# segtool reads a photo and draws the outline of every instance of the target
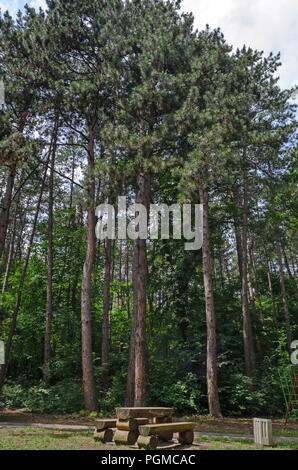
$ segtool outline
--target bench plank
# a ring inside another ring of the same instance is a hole
[[[162,434],[168,431],[175,432],[184,432],[189,430],[193,430],[195,428],[196,424],[195,422],[178,422],[176,423],[169,423],[155,424],[151,424],[139,426],[139,433],[143,436],[157,435]]]

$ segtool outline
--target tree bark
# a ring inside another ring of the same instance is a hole
[[[240,284],[242,281],[242,248],[241,230],[239,226],[238,216],[234,215],[233,216],[234,228],[236,244],[237,256],[238,265],[240,280]],[[240,204],[239,197],[239,193],[235,187],[232,192],[232,199],[234,203],[236,208],[238,208]]]
[[[270,263],[267,254],[266,249],[265,252],[265,256],[267,268],[267,273],[268,285],[271,298],[272,312],[272,316],[274,324],[276,329],[278,329],[277,312],[276,306],[273,289],[272,282],[271,274]]]
[[[134,300],[132,324],[131,330],[130,351],[127,388],[127,402],[131,403],[133,400],[133,406],[145,406],[146,385],[145,380],[145,331],[146,309],[147,268],[147,257],[146,240],[138,238],[134,241],[133,280],[133,290]],[[144,171],[140,170],[137,177],[137,186],[136,203],[142,204],[148,211],[150,200],[150,175]]]
[[[203,274],[204,282],[205,304],[207,331],[207,387],[209,411],[210,415],[218,418],[222,417],[219,399],[218,390],[217,365],[216,323],[214,305],[213,291],[211,269],[210,242],[209,223],[209,203],[208,190],[203,180],[201,181],[199,191],[201,204],[203,204],[203,244],[202,248],[203,260]]]
[[[5,274],[2,287],[2,295],[6,292],[8,288],[8,284],[9,276],[11,268],[13,262],[15,245],[16,228],[17,212],[17,207],[16,207],[14,216],[14,220],[13,225],[11,237],[9,251],[6,267]]]
[[[50,386],[50,374],[51,346],[52,316],[53,315],[52,308],[52,295],[53,273],[53,213],[54,197],[53,193],[54,181],[54,172],[56,152],[58,129],[58,117],[56,117],[53,132],[51,151],[50,173],[49,177],[48,212],[48,235],[47,258],[47,293],[46,306],[45,325],[44,348],[44,355],[43,376],[45,387]]]
[[[285,248],[284,247],[282,243],[281,245],[282,251],[284,263],[288,274],[290,279],[291,279],[294,290],[294,293],[297,300],[298,298],[298,286],[294,276],[292,272],[291,271],[290,266],[288,261],[288,257],[287,257]]]
[[[282,256],[282,251],[280,243],[278,241],[277,246],[277,254],[279,271],[279,275],[281,290],[281,294],[284,313],[285,325],[288,351],[291,352],[291,348],[292,334],[291,328],[290,315],[288,303],[286,292],[284,272],[284,266]]]
[[[246,164],[244,161],[243,176],[243,215],[242,240],[242,252],[241,256],[242,260],[242,268],[241,291],[242,305],[243,327],[244,354],[245,360],[245,370],[246,376],[251,378],[253,375],[253,353],[252,330],[248,297],[249,293],[248,274],[248,174]]]
[[[103,301],[103,312],[102,335],[101,364],[102,366],[102,379],[103,391],[107,390],[108,386],[109,374],[109,362],[110,340],[110,296],[111,274],[111,267],[112,245],[110,239],[106,239],[104,248],[105,254],[105,267]]]
[[[86,410],[91,411],[96,411],[98,407],[96,398],[95,383],[92,352],[92,326],[91,303],[91,280],[95,254],[95,248],[96,244],[95,235],[95,212],[94,208],[95,190],[94,165],[94,139],[93,132],[91,129],[88,144],[88,171],[87,194],[88,205],[87,222],[87,242],[86,255],[83,270],[81,290],[81,331],[82,353],[82,361],[83,383],[85,406]]]
[[[127,380],[126,395],[125,402],[126,406],[134,406],[134,385],[135,381],[134,368],[134,353],[135,355],[134,347],[134,343],[135,335],[134,337],[135,327],[135,317],[134,313],[135,309],[134,306],[136,298],[134,297],[133,301],[132,316],[130,315],[129,280],[129,244],[127,241],[126,246],[127,255],[126,260],[127,299],[128,319],[131,316],[131,330],[129,352],[128,371]],[[132,271],[132,279],[133,281],[135,271],[134,266],[134,253],[132,263],[133,264]]]
[[[130,302],[129,287],[129,273],[130,275],[129,268],[129,245],[126,241],[125,250],[125,269],[126,289],[126,302],[127,314],[128,318],[130,318],[131,312]]]
[[[253,251],[252,246],[249,247],[249,252],[251,271],[251,278],[253,286],[253,291],[251,297],[252,302],[255,302],[254,297],[255,294],[259,304],[260,318],[260,319],[262,323],[262,328],[263,330],[264,315],[264,311],[262,305],[262,296],[258,288],[257,272],[256,265],[255,257]]]
[[[0,260],[2,256],[5,246],[6,237],[9,219],[9,215],[12,198],[13,189],[14,185],[16,170],[16,166],[12,166],[14,167],[9,168],[6,186],[4,197],[2,204],[2,210],[0,216]]]

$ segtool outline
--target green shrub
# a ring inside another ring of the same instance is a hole
[[[192,373],[187,373],[183,379],[177,380],[174,384],[161,387],[156,398],[154,393],[152,397],[153,402],[166,406],[173,407],[178,414],[190,414],[194,413],[201,414],[205,413],[206,411],[202,405],[202,398],[204,402],[204,397],[201,388],[201,386],[196,375]]]
[[[25,388],[20,385],[6,385],[3,387],[0,399],[0,406],[10,408],[26,408],[34,412],[50,413],[54,412],[59,413],[68,413],[74,411],[80,411],[83,407],[83,394],[81,384],[71,381],[65,381],[46,389],[41,384],[26,388]]]
[[[21,385],[17,384],[18,385],[4,385],[0,396],[0,407],[14,408],[18,408],[25,407],[24,402],[25,398],[25,394],[24,390]]]

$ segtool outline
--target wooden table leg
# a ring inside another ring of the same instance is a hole
[[[133,445],[137,441],[139,434],[137,430],[126,431],[124,430],[117,429],[114,435],[114,441],[116,444],[129,445]]]

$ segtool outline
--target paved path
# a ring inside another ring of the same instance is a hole
[[[58,430],[71,430],[76,431],[83,430],[95,430],[95,426],[77,425],[52,424],[36,423],[16,423],[0,422],[0,428],[3,427],[11,427],[15,428],[22,427],[27,427],[40,428]]]
[[[24,427],[28,427],[48,429],[58,430],[81,431],[95,430],[95,426],[77,425],[52,424],[36,423],[14,423],[0,422],[0,427],[9,427],[13,428]],[[199,432],[195,431],[195,436],[197,437],[201,436],[212,437],[235,438],[240,439],[253,439],[253,435],[248,435],[228,433],[219,433],[203,432]],[[298,437],[288,437],[274,436],[274,440],[280,442],[298,442]]]

